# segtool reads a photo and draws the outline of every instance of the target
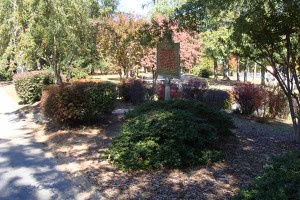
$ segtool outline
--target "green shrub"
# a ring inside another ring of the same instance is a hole
[[[9,69],[7,71],[5,68],[1,68],[0,66],[0,81],[10,81],[12,80],[13,72],[13,71]]]
[[[232,103],[232,98],[229,92],[223,90],[219,90],[214,89],[210,90],[207,90],[204,94],[201,100],[208,105],[216,109],[231,109]]]
[[[108,151],[110,161],[120,168],[126,170],[137,170],[142,169],[146,170],[153,169],[159,169],[164,167],[171,168],[184,168],[217,161],[222,158],[221,153],[217,147],[223,137],[232,134],[230,129],[234,127],[230,118],[223,113],[210,109],[206,106],[198,102],[181,100],[176,101],[162,102],[150,102],[137,107],[134,111],[130,112],[126,117],[126,121],[123,125],[121,134],[117,137],[113,139],[113,144]]]
[[[209,76],[213,75],[214,62],[212,58],[210,57],[203,56],[201,59],[201,60],[198,65],[194,66],[191,71],[191,73],[197,76],[199,76],[205,78],[209,78]]]
[[[159,110],[163,109],[170,110],[184,110],[193,114],[197,116],[205,117],[209,122],[209,123],[214,125],[217,129],[219,133],[220,136],[226,136],[231,135],[231,129],[235,127],[232,120],[225,111],[218,111],[214,109],[209,107],[203,103],[194,101],[192,100],[176,100],[174,101],[163,101],[151,102],[147,102],[135,108],[134,111],[130,112],[127,116],[129,117],[132,115],[134,116],[143,113],[155,110]]]
[[[87,123],[93,121],[98,115],[102,114],[111,113],[114,108],[116,97],[116,85],[108,83],[82,82],[80,83],[75,83],[69,84],[62,86],[55,86],[57,85],[50,86],[44,89],[43,93],[42,102],[42,110],[45,115],[53,120],[60,122],[61,124],[72,125],[83,123]]]
[[[120,84],[118,88],[119,90],[119,95],[124,101],[133,103],[134,104],[138,104],[143,102],[145,98],[145,89],[142,82],[140,80],[130,79],[129,80],[125,80]]]
[[[212,70],[208,68],[205,68],[200,70],[200,75],[199,73],[200,77],[207,78],[208,78],[213,75],[213,71]]]
[[[255,179],[251,185],[247,188],[240,191],[233,199],[238,200],[254,200],[258,199],[287,200],[295,200],[300,199],[300,154],[294,153],[289,153],[274,159],[273,163],[266,165],[263,174]]]
[[[14,84],[17,94],[21,100],[25,103],[31,103],[37,101],[41,98],[42,92],[42,87],[45,85],[49,85],[53,83],[53,75],[48,71],[36,71],[32,72],[28,72],[23,74],[19,74],[15,75],[13,80]]]
[[[71,70],[72,80],[74,81],[80,79],[85,79],[89,77],[87,69],[81,68],[72,68]]]

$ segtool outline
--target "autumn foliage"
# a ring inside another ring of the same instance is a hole
[[[158,15],[153,17],[150,23],[147,23],[143,25],[144,42],[151,45],[152,43],[152,47],[142,59],[141,64],[145,66],[151,66],[156,63],[156,43],[167,33],[172,33],[174,42],[176,43],[180,43],[180,52],[181,66],[184,71],[190,71],[193,66],[199,61],[201,54],[200,52],[201,48],[201,42],[198,36],[195,32],[189,32],[185,30],[179,30],[179,22],[175,20],[173,21],[162,15]]]
[[[42,110],[45,116],[49,117],[49,118],[62,124],[73,125],[84,123],[88,123],[94,120],[98,116],[102,114],[111,113],[114,108],[114,104],[116,99],[116,86],[110,83],[82,82],[77,82],[72,84],[68,84],[61,86],[54,85],[50,86],[44,88],[42,98]]]

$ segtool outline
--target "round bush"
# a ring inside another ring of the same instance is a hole
[[[48,117],[63,124],[71,125],[89,122],[93,120],[96,116],[100,114],[111,113],[114,108],[116,97],[116,85],[109,83],[81,82],[60,86],[55,85],[45,88],[44,88],[42,100],[42,109],[44,114]]]
[[[201,100],[208,105],[216,109],[229,109],[230,111],[232,104],[232,98],[229,92],[222,90],[210,89],[212,90],[207,90],[204,94]]]
[[[256,86],[255,84],[249,83],[242,83],[244,84],[237,85],[233,88],[232,95],[235,100],[240,106],[241,113],[244,115],[250,115],[252,114],[261,107],[267,95],[266,90],[262,87]]]
[[[200,77],[207,78],[208,78],[213,75],[213,71],[212,70],[208,68],[203,68],[205,69],[201,69],[200,72]]]
[[[53,75],[48,71],[35,71],[31,72],[27,72],[23,74],[19,74],[15,75],[13,80],[17,95],[18,95],[21,100],[25,103],[31,103],[40,100],[40,99],[42,95],[42,89],[44,85],[49,85],[53,83]]]
[[[236,200],[248,200],[263,199],[282,200],[295,199],[300,199],[300,153],[289,153],[274,159],[273,163],[266,165],[266,166],[262,175],[255,179],[253,183],[247,188],[240,191],[234,198]]]
[[[127,79],[129,80],[123,80],[123,81],[118,87],[119,92],[119,96],[126,102],[130,102],[134,104],[139,104],[143,102],[145,97],[145,89],[142,82],[139,80],[131,79]]]
[[[221,152],[216,148],[223,137],[233,133],[229,130],[234,127],[230,118],[223,113],[210,109],[204,105],[193,101],[177,100],[178,101],[160,102],[155,102],[147,103],[138,107],[126,116],[126,120],[123,125],[121,134],[117,137],[113,139],[113,144],[108,151],[110,161],[120,168],[126,170],[137,170],[142,169],[146,170],[153,169],[159,169],[164,167],[171,168],[184,168],[216,161],[221,159]],[[217,116],[213,119],[212,115]],[[222,118],[216,115],[223,116]],[[220,123],[222,120],[223,124]]]

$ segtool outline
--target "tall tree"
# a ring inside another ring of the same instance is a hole
[[[139,30],[143,23],[143,19],[137,18],[130,14],[117,13],[113,16],[104,20],[99,27],[99,33],[97,39],[98,48],[100,55],[101,59],[106,59],[116,66],[118,70],[121,77],[122,77],[122,73],[127,78],[129,71],[133,69],[133,67],[140,64],[140,61],[144,54],[145,53],[144,48],[140,43],[139,38]]]
[[[188,72],[192,69],[199,60],[201,56],[200,49],[201,51],[201,42],[199,36],[196,32],[188,31],[184,30],[180,30],[179,27],[178,21],[174,20],[170,20],[167,16],[159,15],[153,17],[150,23],[146,23],[141,31],[145,39],[144,44],[148,45],[153,49],[149,51],[144,58],[142,64],[149,66],[156,65],[156,45],[158,41],[162,39],[163,36],[167,33],[171,33],[173,37],[174,42],[180,43],[180,64],[183,71]]]
[[[300,40],[300,2],[297,0],[270,0],[266,1],[258,0],[254,0],[256,1],[246,2],[242,5],[244,9],[235,24],[235,33],[237,40],[244,37],[258,50],[253,57],[256,61],[255,57],[264,58],[273,70],[268,72],[275,77],[288,100],[295,134],[298,136],[298,140],[300,143],[300,109],[299,111],[300,105],[299,96],[300,88],[298,76],[298,69],[300,62],[300,50],[299,46]],[[265,63],[258,62],[262,67]]]
[[[300,41],[300,4],[299,0],[267,0],[239,1],[227,0],[223,1],[203,0],[189,1],[178,14],[184,20],[183,24],[188,25],[196,29],[203,26],[207,21],[206,15],[208,11],[218,14],[226,11],[235,9],[239,11],[230,25],[234,27],[234,36],[233,38],[243,54],[253,61],[265,68],[266,63],[272,67],[272,71],[268,71],[277,79],[279,85],[285,94],[288,100],[295,134],[298,141],[300,141],[300,102],[299,98],[300,88],[298,76],[298,68],[300,65],[300,49],[299,45]],[[221,24],[221,20],[217,23]]]
[[[75,64],[85,66],[97,60],[96,40],[97,28],[95,23],[93,23],[93,19],[99,16],[99,3],[95,0],[80,0],[76,1],[66,0],[53,0],[49,1],[33,0],[3,0],[0,4],[0,19],[2,23],[0,28],[0,32],[4,39],[0,44],[0,54],[4,61],[8,59],[17,64],[35,65],[36,60],[43,59],[54,71],[57,83],[62,83],[60,74],[62,67]]]
[[[182,6],[183,4],[187,2],[187,0],[153,0],[152,3],[152,11],[151,9],[152,15],[163,15],[167,16],[171,18],[173,18],[175,13],[175,10]]]

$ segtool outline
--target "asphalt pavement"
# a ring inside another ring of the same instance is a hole
[[[0,86],[0,200],[41,200],[64,199],[87,199],[80,195],[83,191],[80,185],[77,184],[72,180],[63,172],[57,169],[57,163],[55,159],[47,156],[47,152],[43,146],[43,145],[35,142],[33,136],[34,129],[20,119],[16,113],[17,105],[4,90]]]

